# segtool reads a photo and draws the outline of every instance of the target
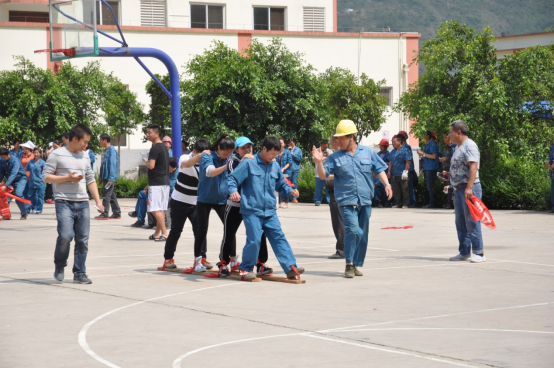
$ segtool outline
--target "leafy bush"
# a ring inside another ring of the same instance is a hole
[[[299,176],[298,188],[300,196],[298,199],[299,202],[306,203],[313,203],[313,199],[315,191],[316,182],[315,181],[315,166],[313,162],[306,160],[305,159],[301,165]],[[322,203],[327,203],[324,193]]]
[[[148,178],[145,176],[139,176],[138,179],[129,179],[120,177],[115,183],[115,193],[117,198],[137,198],[140,191],[144,189],[148,184]],[[103,185],[99,187],[99,193],[101,197],[103,190]]]

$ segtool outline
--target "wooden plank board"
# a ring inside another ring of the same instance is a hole
[[[295,284],[303,284],[307,281],[302,279],[296,280],[291,280],[285,277],[273,276],[274,275],[268,276],[262,276],[262,279],[258,278],[251,280],[242,280],[238,272],[234,272],[231,276],[222,277],[220,278],[233,279],[244,281],[259,282],[263,280],[270,281],[281,282]],[[193,272],[189,274],[196,275],[217,274],[217,272],[215,271],[197,272]],[[171,272],[182,273],[186,269],[180,268],[175,268],[173,269],[165,269],[165,271]],[[162,267],[158,267],[157,271],[162,271]]]

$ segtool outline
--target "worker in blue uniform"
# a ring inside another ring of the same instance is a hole
[[[14,187],[13,195],[23,198],[27,182],[27,176],[20,159],[15,156],[12,156],[10,152],[5,148],[0,148],[0,156],[3,161],[3,174],[6,178],[5,186],[0,189],[4,191],[10,186]],[[21,212],[21,220],[27,220],[26,204],[20,201],[16,201],[17,204]],[[0,181],[3,179],[1,176]]]
[[[299,173],[302,160],[302,150],[296,146],[298,140],[294,137],[291,137],[289,141],[289,150],[291,154],[290,179],[293,185],[293,189],[298,189]],[[290,197],[291,203],[298,203],[297,198]]]
[[[292,189],[285,181],[279,165],[275,160],[280,150],[280,142],[278,138],[270,136],[265,138],[262,144],[262,150],[255,155],[253,160],[244,160],[227,178],[227,191],[231,200],[235,202],[240,202],[240,212],[243,216],[247,238],[242,254],[243,260],[239,268],[241,276],[247,280],[254,279],[257,275],[252,271],[257,262],[263,232],[265,234],[271,245],[279,263],[289,279],[298,279],[305,269],[297,267],[295,258],[291,248],[282,230],[276,211],[276,203],[275,192],[283,191],[294,198],[298,198],[299,194],[297,189]]]
[[[313,146],[312,154],[317,164],[317,171],[320,179],[326,180],[330,175],[334,175],[335,191],[335,198],[339,205],[344,220],[345,230],[344,250],[346,263],[345,278],[351,278],[364,275],[357,268],[363,266],[368,244],[369,221],[371,214],[371,207],[374,194],[373,182],[373,172],[385,188],[385,192],[389,201],[392,197],[392,190],[385,172],[387,168],[385,164],[371,148],[357,144],[355,137],[358,131],[354,123],[350,120],[341,120],[337,126],[335,135],[339,140],[340,149],[327,158],[324,166],[322,154]]]

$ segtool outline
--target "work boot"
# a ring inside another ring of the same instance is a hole
[[[363,273],[360,271],[354,266],[353,265],[354,271],[355,276],[363,276]]]
[[[65,268],[56,266],[55,268],[54,277],[56,280],[60,281],[60,282],[64,280],[64,269]]]
[[[348,278],[354,278],[355,274],[355,267],[352,265],[346,265],[345,273],[345,277]]]
[[[291,266],[291,270],[287,272],[286,276],[287,276],[288,279],[300,279],[300,275],[304,273],[305,269],[301,267],[299,267]]]

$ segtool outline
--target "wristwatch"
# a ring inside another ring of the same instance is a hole
[[[392,184],[388,183],[384,186],[392,186],[390,185]]]

